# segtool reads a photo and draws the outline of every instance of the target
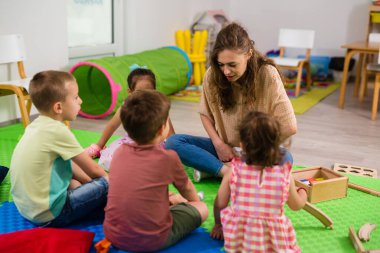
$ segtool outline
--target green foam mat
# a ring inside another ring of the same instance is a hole
[[[286,214],[291,220],[295,228],[298,242],[302,252],[356,252],[348,236],[348,229],[351,225],[356,231],[364,224],[369,223],[380,225],[380,198],[358,191],[352,189],[348,189],[348,197],[340,199],[327,201],[315,204],[319,208],[329,216],[334,221],[334,229],[325,229],[319,221],[303,210],[296,212],[292,211],[286,206],[285,210]],[[0,162],[2,165],[9,166],[12,153],[13,150],[23,132],[23,128],[21,124],[18,124],[0,128]],[[205,179],[198,183],[193,183],[198,191],[204,191],[204,200],[207,204],[209,208],[209,217],[202,226],[210,231],[213,225],[213,202],[220,183],[220,179]],[[85,147],[98,140],[101,134],[82,130],[72,130],[80,143]],[[365,186],[380,191],[380,180],[352,175],[348,175],[350,182]],[[366,249],[373,249],[380,248],[380,229],[377,229],[372,232],[370,241],[363,244]],[[9,175],[6,179],[0,186],[0,201],[10,201],[11,197],[9,193],[10,186]],[[185,168],[191,180],[193,171],[190,167]],[[296,169],[302,169],[302,166],[292,166]],[[115,136],[111,141],[119,137]],[[169,189],[174,190],[173,185]]]

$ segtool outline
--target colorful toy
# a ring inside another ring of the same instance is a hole
[[[161,92],[167,95],[174,93],[184,88],[189,83],[192,71],[192,67],[189,58],[185,52],[177,47],[166,47],[130,55],[126,55],[117,57],[108,57],[80,62],[76,64],[69,70],[75,77],[78,83],[79,89],[79,95],[83,101],[79,115],[90,118],[101,118],[106,116],[115,111],[121,104],[128,95],[128,91],[127,78],[129,74],[136,65],[148,68],[152,70],[156,77],[156,89]]]
[[[177,30],[175,33],[175,37],[176,45],[187,53],[189,57],[190,61],[193,65],[193,71],[194,85],[198,85],[202,84],[203,78],[205,74],[206,70],[206,66],[205,65],[206,61],[205,50],[206,45],[208,36],[208,32],[206,30],[200,31],[196,31],[193,36],[191,42],[191,35],[189,30]]]

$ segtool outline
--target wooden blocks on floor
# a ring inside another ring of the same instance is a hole
[[[304,188],[307,192],[309,203],[315,203],[329,200],[334,199],[343,198],[347,196],[348,178],[345,176],[328,168],[320,167],[316,167],[306,168],[292,171],[292,174],[295,181],[295,186]]]
[[[339,172],[351,174],[361,176],[369,177],[373,178],[377,178],[377,171],[378,170],[369,168],[358,166],[345,164],[335,163],[333,167],[333,170]]]

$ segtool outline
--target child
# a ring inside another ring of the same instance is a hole
[[[284,205],[286,201],[291,210],[299,210],[304,206],[307,196],[305,188],[296,189],[294,181],[291,175],[291,164],[288,162],[279,166],[277,162],[282,160],[279,146],[280,142],[280,131],[278,122],[273,118],[261,112],[249,112],[239,126],[240,144],[244,154],[241,159],[235,157],[232,163],[232,171],[224,177],[214,204],[215,225],[211,233],[212,238],[225,240],[225,251],[230,252],[300,252],[293,227],[290,221],[284,214]],[[231,202],[228,208],[229,197]]]
[[[96,213],[102,214],[105,205],[108,188],[108,178],[104,170],[93,161],[84,151],[72,133],[64,124],[64,120],[73,121],[79,112],[82,101],[78,95],[78,86],[74,77],[69,73],[57,71],[43,71],[35,75],[31,81],[29,90],[32,101],[40,114],[26,129],[24,134],[14,150],[10,168],[13,199],[21,215],[36,225],[43,226],[61,227],[88,215]]]
[[[96,158],[100,157],[102,152],[102,156],[98,164],[102,164],[105,169],[109,169],[109,165],[114,151],[121,143],[128,142],[130,139],[126,136],[112,143],[108,149],[104,150],[106,143],[121,124],[120,115],[120,109],[119,107],[115,114],[106,126],[98,142],[89,146],[86,151],[92,158]],[[129,95],[136,90],[147,89],[156,89],[156,81],[154,73],[151,70],[143,68],[137,68],[132,71],[129,75],[127,80],[129,89],[128,90]],[[171,122],[169,119],[170,126],[170,130],[168,136],[174,134],[174,130]]]
[[[160,143],[166,138],[169,131],[169,116],[170,102],[166,96],[154,90],[140,90],[135,92],[127,98],[121,108],[121,120],[124,128],[134,142],[122,144],[114,153],[109,175],[110,179],[110,185],[103,227],[106,238],[115,246],[123,250],[136,252],[155,251],[172,245],[196,228],[208,217],[207,205],[200,201],[194,186],[187,176],[177,154],[173,151],[164,149]],[[173,184],[188,202],[169,206],[168,184]]]

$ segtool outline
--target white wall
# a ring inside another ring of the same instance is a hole
[[[125,44],[125,54],[131,54],[150,49],[155,49],[163,46],[174,45],[174,34],[176,30],[184,29],[188,29],[194,17],[198,12],[210,9],[223,9],[228,8],[229,0],[194,0],[190,1],[166,0],[125,0],[125,29],[126,33],[124,38]]]
[[[66,6],[65,1],[37,0],[30,1],[20,0],[0,0],[0,34],[18,33],[23,34],[27,53],[27,58],[25,62],[25,68],[27,76],[31,77],[37,72],[48,69],[62,69],[67,65],[68,57],[66,23]],[[8,96],[4,97],[0,97],[0,122],[6,121],[20,117],[15,96]],[[0,70],[0,80],[18,79],[16,66],[12,66],[11,71],[3,66]],[[31,113],[36,113],[35,108]]]
[[[303,0],[264,1],[260,0],[230,0],[230,14],[234,20],[238,21],[246,27],[251,37],[256,43],[257,49],[264,53],[272,49],[277,48],[278,32],[280,28],[288,28],[311,29],[316,30],[315,47],[311,54],[319,55],[342,56],[346,52],[339,47],[344,43],[364,39],[366,34],[367,29],[369,0],[319,0],[317,1]]]
[[[125,0],[123,9],[124,15],[122,28],[124,32],[124,53],[129,54],[174,44],[174,34],[175,30],[188,28],[193,21],[194,16],[201,11],[211,9],[223,9],[231,20],[237,20],[245,26],[256,43],[258,49],[264,53],[271,49],[277,48],[277,38],[279,29],[284,27],[312,29],[316,31],[315,49],[311,53],[317,55],[344,55],[345,51],[339,47],[346,42],[364,39],[367,25],[369,0],[324,0],[314,1],[294,0],[272,1],[250,0],[130,0]],[[28,76],[33,76],[36,72],[48,69],[66,69],[68,60],[66,12],[66,1],[36,0],[31,1],[19,0],[0,0],[0,34],[15,33],[24,34],[28,57],[25,63]],[[19,115],[14,97],[0,97],[0,123],[20,116]],[[7,70],[0,67],[0,81],[8,78]],[[11,78],[15,78],[15,74],[13,70]]]

